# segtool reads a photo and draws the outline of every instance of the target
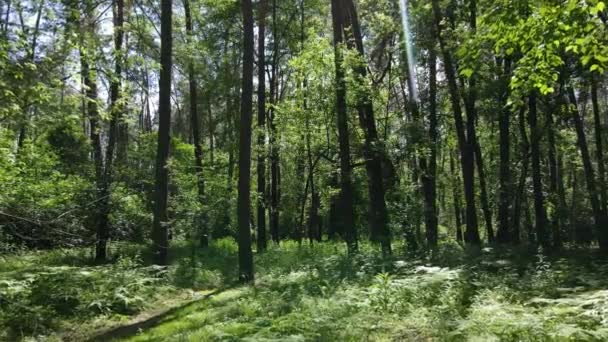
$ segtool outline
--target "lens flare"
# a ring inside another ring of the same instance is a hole
[[[415,59],[413,51],[413,46],[411,36],[411,32],[409,27],[408,2],[407,0],[399,0],[402,23],[403,34],[405,42],[406,53],[408,73],[408,86],[411,98],[417,105],[419,102],[419,98],[417,86],[416,65]]]

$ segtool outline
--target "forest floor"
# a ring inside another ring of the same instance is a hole
[[[404,257],[398,246],[392,259],[382,259],[369,245],[364,245],[360,254],[351,258],[346,255],[343,245],[329,242],[310,246],[287,242],[255,257],[256,279],[254,286],[236,285],[237,271],[236,244],[228,239],[215,241],[207,250],[194,249],[187,243],[174,243],[171,266],[164,268],[149,265],[147,248],[135,245],[113,244],[114,261],[103,265],[90,264],[90,249],[73,249],[21,254],[0,258],[0,340],[95,341],[123,340],[138,341],[200,341],[235,340],[264,341],[333,341],[470,340],[487,341],[608,340],[608,260],[600,258],[593,249],[565,250],[559,257],[541,255],[522,250],[495,250],[487,248],[474,253],[463,251],[457,244],[443,244],[433,256]]]

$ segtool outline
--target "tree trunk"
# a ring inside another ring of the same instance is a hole
[[[603,210],[599,199],[594,170],[592,164],[585,134],[583,120],[577,106],[577,100],[573,88],[569,87],[567,90],[570,109],[574,122],[577,136],[577,141],[583,162],[583,165],[589,198],[592,208],[595,221],[595,228],[601,251],[608,252],[608,220],[606,216],[606,212]]]
[[[503,86],[501,97],[499,102],[503,107],[499,115],[499,140],[500,158],[499,181],[498,225],[497,236],[498,243],[506,243],[513,242],[513,238],[509,223],[509,216],[511,185],[510,154],[510,109],[506,107],[509,94],[508,90],[510,71],[510,62],[507,58],[504,62],[504,69],[502,77]]]
[[[190,121],[192,137],[194,148],[195,166],[194,164],[197,182],[198,198],[201,208],[205,203],[205,182],[203,174],[203,151],[202,151],[198,112],[197,82],[196,81],[193,61],[189,59],[188,66],[188,77],[190,97]],[[190,4],[190,0],[184,0],[184,6],[186,25],[186,32],[190,43],[193,44],[193,28]],[[202,218],[202,228],[200,239],[201,247],[207,247],[209,242],[209,233],[207,229],[207,222]]]
[[[462,226],[461,209],[460,198],[460,194],[458,190],[460,186],[460,178],[457,173],[455,166],[454,158],[450,152],[450,172],[452,176],[452,190],[454,211],[454,215],[456,227],[456,239],[458,243],[463,242]]]
[[[364,152],[365,162],[368,179],[369,213],[368,211],[371,234],[371,240],[380,244],[384,255],[391,255],[391,246],[390,231],[388,225],[388,216],[385,199],[385,192],[383,180],[382,163],[384,151],[378,138],[378,136],[370,91],[363,85],[361,94],[358,94],[358,100],[357,107],[360,125],[364,133]],[[361,59],[365,58],[362,36],[357,13],[353,0],[344,0],[348,14],[347,19],[343,28],[345,37],[348,32],[352,32],[356,49]],[[367,70],[365,65],[360,65],[354,68],[361,80],[367,79]]]
[[[156,188],[155,205],[153,225],[153,234],[154,248],[156,251],[157,263],[160,265],[167,265],[169,220],[167,212],[168,192],[168,184],[169,178],[167,162],[169,157],[170,137],[171,111],[171,82],[172,60],[172,0],[161,0],[161,42],[159,92],[159,107],[158,114],[159,118],[158,141],[156,161]]]
[[[266,184],[265,147],[265,135],[266,125],[265,120],[266,116],[265,71],[265,32],[266,0],[262,0],[259,4],[258,13],[258,81],[257,96],[258,100],[257,127],[258,127],[257,154],[257,247],[259,253],[266,249],[267,240],[266,235],[266,203],[265,198]]]
[[[110,109],[111,115],[110,126],[108,134],[108,144],[106,152],[105,169],[101,184],[99,191],[99,216],[97,222],[97,234],[96,257],[96,261],[102,261],[106,259],[106,247],[109,236],[109,223],[111,187],[113,174],[113,159],[117,135],[117,124],[120,119],[122,109],[121,102],[122,56],[124,9],[124,4],[123,0],[116,0],[113,11],[114,31],[114,48],[116,56],[115,59],[114,74],[110,86],[110,99],[111,105]]]
[[[540,246],[549,247],[546,229],[547,223],[547,218],[545,208],[541,171],[540,158],[540,147],[541,133],[537,125],[537,97],[535,93],[532,93],[528,98],[529,103],[528,124],[530,128],[531,142],[530,146],[531,150],[532,178],[533,184],[535,219],[535,230],[537,235],[536,238]]]
[[[252,110],[253,76],[254,42],[254,36],[253,29],[254,23],[251,0],[241,0],[241,8],[242,12],[244,29],[243,34],[243,65],[241,101],[241,111],[238,167],[239,167],[237,211],[239,233],[238,231],[239,279],[243,282],[252,282],[254,278],[253,267],[253,258],[251,246],[250,217],[250,209],[251,139]]]
[[[338,221],[340,226],[339,230],[344,231],[344,238],[347,244],[349,253],[357,252],[358,247],[357,236],[354,224],[353,190],[352,186],[350,152],[347,111],[346,104],[346,92],[345,73],[343,63],[343,40],[344,16],[343,7],[340,0],[331,0],[331,5],[332,21],[334,41],[334,59],[336,79],[336,110],[339,146],[340,172],[340,194],[337,213],[339,216]]]
[[[550,175],[549,188],[550,192],[549,196],[549,200],[554,209],[549,221],[552,233],[552,238],[553,246],[558,250],[561,246],[561,230],[559,217],[561,212],[563,209],[560,205],[558,197],[558,179],[555,136],[552,108],[550,108],[546,113],[546,127],[548,147],[548,158]]]
[[[436,54],[434,48],[431,48],[429,52],[429,115],[428,119],[429,123],[429,145],[430,152],[428,160],[428,169],[423,173],[422,178],[425,201],[426,233],[427,242],[429,246],[434,247],[437,245],[438,235],[438,229],[437,206],[436,199],[437,195],[436,184],[436,175],[437,163],[436,159],[437,151],[437,105],[436,98],[437,94],[436,65]]]
[[[522,205],[525,201],[525,193],[526,181],[528,176],[529,154],[529,143],[526,131],[525,109],[522,105],[519,115],[519,128],[521,143],[520,141],[521,169],[520,176],[516,190],[514,202],[513,219],[512,243],[517,244],[520,242],[521,220]]]
[[[439,0],[433,0],[432,4],[434,15],[436,31],[444,61],[444,66],[446,77],[448,81],[448,87],[455,123],[459,149],[460,150],[466,207],[466,230],[464,234],[464,239],[467,244],[478,245],[481,243],[478,230],[477,215],[475,203],[474,166],[474,142],[467,140],[462,112],[460,105],[460,98],[451,54],[449,51],[442,34],[442,17],[439,5]]]
[[[591,94],[592,103],[594,119],[594,124],[596,148],[596,155],[598,171],[598,180],[600,188],[600,204],[602,211],[607,212],[607,191],[605,181],[605,162],[603,154],[603,136],[597,92],[598,92],[598,82],[597,78],[594,74],[592,77]]]
[[[467,120],[466,124],[467,128],[467,138],[474,151],[474,159],[476,164],[479,180],[481,200],[481,205],[484,217],[488,242],[492,243],[494,240],[494,236],[491,210],[490,210],[485,177],[485,172],[482,153],[476,132],[475,124],[477,119],[476,103],[477,97],[477,79],[474,72],[469,79],[469,85],[467,93],[464,97],[466,116]],[[476,23],[477,17],[476,0],[469,0],[469,26],[474,35],[477,27]]]
[[[277,136],[275,118],[275,109],[271,106],[269,116],[270,140],[270,175],[271,179],[270,190],[270,231],[273,241],[278,244],[280,240],[279,227],[279,200],[280,202],[279,186],[280,180],[279,159],[277,143]],[[270,99],[274,105],[276,101],[277,95],[277,80],[278,48],[279,41],[276,22],[277,16],[276,10],[277,10],[276,0],[273,0],[272,13],[273,52],[271,69],[270,90]]]

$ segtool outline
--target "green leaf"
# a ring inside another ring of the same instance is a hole
[[[463,77],[469,78],[471,77],[474,71],[470,68],[467,68],[460,71],[460,75],[465,76]]]

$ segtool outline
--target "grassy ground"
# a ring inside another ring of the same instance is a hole
[[[256,286],[237,286],[236,245],[230,240],[218,240],[207,251],[193,250],[187,243],[178,244],[171,250],[174,258],[170,267],[166,269],[148,266],[146,249],[137,246],[119,245],[113,254],[119,257],[113,263],[97,266],[88,264],[87,250],[28,254],[7,258],[0,265],[0,322],[3,329],[0,339],[72,340],[193,341],[269,340],[314,341],[474,340],[487,341],[608,340],[608,263],[588,250],[564,252],[562,257],[535,255],[522,250],[465,252],[456,245],[443,245],[434,256],[400,258],[382,259],[366,245],[356,257],[347,257],[342,244],[326,243],[310,247],[287,243],[256,256]]]

